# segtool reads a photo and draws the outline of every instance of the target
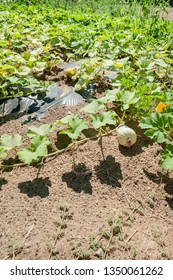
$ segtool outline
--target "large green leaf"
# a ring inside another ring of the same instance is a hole
[[[129,109],[130,105],[133,104],[137,103],[139,100],[138,96],[137,98],[134,92],[119,92],[117,95],[117,100],[123,102],[123,109],[125,110]]]
[[[7,155],[7,154],[4,149],[0,147],[0,159],[4,159]]]
[[[19,146],[23,144],[22,136],[18,134],[10,135],[8,135],[4,134],[3,136],[2,134],[0,141],[1,147],[5,150],[9,150],[14,149]]]
[[[115,119],[116,113],[114,111],[110,110],[110,111],[102,113],[101,115],[97,115],[93,114],[91,116],[91,122],[95,129],[98,129],[107,125],[107,124],[111,125],[115,125],[116,124],[116,120]]]
[[[34,126],[30,126],[28,129],[27,135],[31,138],[37,135],[44,136],[45,136],[54,131],[55,127],[55,125],[53,124],[44,124],[39,127]]]
[[[23,162],[27,164],[29,164],[36,161],[40,160],[40,159],[45,157],[48,153],[48,151],[46,143],[43,142],[34,149],[33,148],[33,147],[24,148],[19,151],[18,151],[17,155],[19,159]]]
[[[168,170],[168,169],[173,170],[173,157],[169,158],[167,158],[162,161],[161,166],[162,168]]]
[[[105,105],[99,100],[94,100],[89,104],[85,106],[85,107],[81,109],[82,112],[86,112],[95,114],[96,113],[105,107]]]
[[[21,149],[17,154],[19,159],[23,162],[27,164],[31,164],[30,163],[37,160],[37,154],[36,156],[35,152],[33,152],[32,148],[23,148],[25,149]]]
[[[82,130],[87,129],[88,127],[85,121],[77,116],[77,115],[74,114],[72,118],[69,121],[68,126],[69,124],[69,129],[63,130],[59,133],[63,134],[67,134],[71,139],[75,139],[79,138],[80,135]]]

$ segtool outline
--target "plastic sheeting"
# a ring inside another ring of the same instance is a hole
[[[83,97],[77,93],[73,92],[75,91],[71,91],[65,96],[61,96],[57,99],[55,99],[52,103],[46,104],[40,107],[40,108],[34,118],[34,119],[38,120],[45,115],[48,110],[56,105],[74,106],[84,101]]]
[[[92,83],[87,86],[87,88],[80,91],[80,94],[76,93],[73,88],[69,88],[69,92],[64,96],[62,89],[55,85],[48,87],[46,93],[43,88],[37,89],[37,95],[32,95],[32,92],[35,91],[32,86],[20,87],[20,85],[13,85],[12,91],[16,93],[19,91],[23,91],[24,96],[26,94],[30,96],[24,97],[18,97],[12,98],[0,103],[0,116],[5,116],[15,112],[23,112],[29,114],[36,112],[37,114],[32,118],[38,120],[45,115],[46,112],[52,107],[57,105],[74,106],[86,100],[89,100],[94,97],[94,93],[96,88],[96,86]],[[104,77],[107,80],[111,82],[115,80],[117,75],[117,71],[105,70]],[[81,59],[81,60],[69,63],[62,63],[58,66],[63,69],[78,66],[86,59]]]
[[[7,100],[0,105],[0,116],[5,116],[15,112],[25,112],[29,114],[36,112],[37,112],[36,117],[35,115],[34,119],[39,119],[51,108],[56,105],[74,106],[75,105],[84,101],[84,98],[79,94],[75,92],[71,89],[69,87],[69,93],[65,96],[63,96],[63,92],[62,89],[55,85],[49,87],[45,93],[41,95],[41,99],[39,94],[35,95],[31,95],[27,97],[17,97]]]

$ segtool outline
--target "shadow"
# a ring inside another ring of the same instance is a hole
[[[95,137],[99,134],[98,133],[94,128],[87,128],[89,129],[85,129],[81,132],[85,135],[86,138]],[[93,140],[95,140],[94,138]]]
[[[0,191],[2,189],[2,185],[4,185],[8,183],[8,181],[4,178],[0,178]]]
[[[89,169],[88,170],[84,164],[78,164],[78,165],[74,167],[74,169],[70,172],[64,173],[62,176],[62,181],[67,183],[67,187],[68,187],[74,190],[75,192],[80,193],[83,191],[84,193],[92,195],[92,187],[90,181],[89,181],[91,177],[92,173]]]
[[[119,149],[122,154],[126,157],[130,157],[134,156],[143,152],[143,147],[147,147],[148,145],[152,145],[154,143],[151,139],[144,135],[145,130],[144,130],[139,127],[137,122],[133,121],[130,121],[125,124],[136,131],[137,136],[137,141],[131,148],[127,148],[120,145],[119,144]]]
[[[173,198],[166,197],[166,200],[170,208],[173,210]]]
[[[67,134],[60,134],[58,131],[57,135],[56,142],[55,141],[56,148],[60,150],[65,148],[72,142],[70,138]]]
[[[44,198],[48,196],[49,194],[49,187],[51,186],[51,182],[48,178],[36,178],[31,181],[29,181],[23,182],[18,184],[18,188],[20,189],[20,192],[26,194],[31,198],[35,196],[40,196],[38,197]]]
[[[102,184],[110,185],[113,187],[121,187],[120,179],[121,180],[123,179],[121,171],[120,164],[117,162],[115,162],[115,158],[110,155],[108,156],[107,156],[105,160],[101,161],[100,160],[100,165],[96,166],[95,169],[96,175]]]
[[[4,116],[0,116],[0,126],[12,120],[14,120],[18,119],[23,116],[27,114],[24,112],[19,112],[21,113],[17,112],[19,113],[11,113],[8,115]]]
[[[173,179],[164,174],[160,172],[156,173],[158,174],[152,173],[143,168],[143,171],[148,178],[155,183],[159,185],[161,180],[164,185],[165,190],[168,194],[173,195]]]
[[[164,183],[164,188],[165,192],[166,192],[173,197],[173,178],[171,178],[166,175],[159,172],[160,173],[156,174],[146,171],[148,170],[143,169],[143,170],[145,174],[150,180],[159,185],[162,180],[163,185]],[[167,197],[166,200],[171,208],[173,209],[173,198],[171,198]]]

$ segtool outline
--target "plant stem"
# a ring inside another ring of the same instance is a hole
[[[122,124],[125,117],[126,110],[124,110],[123,113],[121,120]]]
[[[44,159],[55,156],[64,152],[68,151],[73,147],[74,143],[74,142],[70,143],[66,148],[59,150],[57,150],[53,152],[46,155],[45,155]],[[20,167],[28,165],[27,163],[15,163],[17,164],[6,165],[0,164],[0,170],[17,167]],[[96,139],[101,136],[100,135],[96,135],[94,136],[82,139],[76,142],[75,143],[75,144],[80,144],[84,143],[89,140],[91,140]],[[102,137],[108,135],[112,133],[115,129],[111,130],[110,131],[103,134],[102,133]]]

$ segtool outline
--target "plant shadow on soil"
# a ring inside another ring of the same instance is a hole
[[[0,126],[3,124],[8,122],[12,120],[16,120],[25,115],[26,115],[26,119],[28,116],[29,115],[25,112],[17,112],[15,113],[11,113],[7,115],[2,117],[1,115],[0,120]]]
[[[0,178],[0,191],[2,189],[2,185],[4,185],[8,183],[8,181],[4,178]]]
[[[48,196],[49,194],[49,187],[51,187],[51,182],[48,177],[44,178],[40,177],[42,178],[36,178],[31,181],[22,182],[18,184],[18,188],[20,189],[20,192],[26,194],[31,198],[35,196],[41,196],[39,197],[44,198]]]
[[[68,187],[74,190],[75,192],[80,193],[83,191],[84,193],[92,195],[92,186],[90,182],[91,176],[92,176],[92,172],[89,168],[88,170],[85,164],[79,164],[75,166],[71,172],[64,173],[62,176],[62,181],[67,183],[67,187]],[[111,155],[107,156],[105,160],[101,161],[99,165],[94,167],[94,170],[98,179],[100,180],[101,184],[111,185],[113,187],[121,187],[121,183],[118,181],[123,179],[121,171],[120,166],[120,164],[115,162],[115,158],[114,158]]]
[[[165,175],[160,173],[156,174],[146,171],[148,170],[143,169],[144,172],[149,179],[155,183],[159,185],[161,181],[164,185],[164,189],[168,194],[172,196],[172,198],[168,197],[165,198],[165,199],[172,210],[173,210],[173,178],[169,178],[169,177]]]
[[[55,141],[56,148],[60,150],[65,148],[70,144],[72,143],[71,139],[68,135],[64,134],[60,134],[60,132],[58,132],[57,134],[56,143]],[[86,129],[81,132],[85,135],[86,138],[95,137],[98,133],[95,129],[91,128],[87,129]],[[94,138],[93,140],[95,140]]]
[[[108,155],[105,160],[100,161],[100,164],[94,168],[96,173],[97,178],[100,180],[101,184],[111,185],[113,187],[121,187],[120,179],[121,181],[123,178],[120,166],[121,165],[117,162],[115,162],[115,158],[110,155]]]
[[[62,176],[62,181],[67,183],[67,187],[71,188],[72,189],[76,192],[79,193],[83,191],[84,193],[92,195],[92,186],[90,182],[91,177],[92,175],[92,171],[86,168],[85,164],[79,164],[75,166],[71,172],[64,173]]]
[[[60,134],[58,131],[57,135],[56,142],[55,141],[56,148],[60,150],[66,148],[71,142],[71,140],[69,136],[65,134]]]

